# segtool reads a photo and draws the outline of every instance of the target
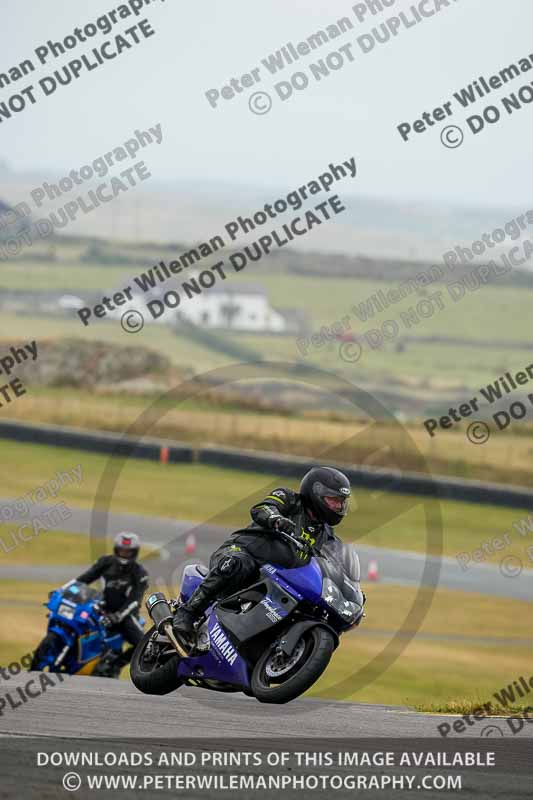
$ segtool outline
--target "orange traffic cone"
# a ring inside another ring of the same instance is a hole
[[[186,537],[185,548],[185,552],[188,554],[193,554],[196,550],[196,539],[195,534],[191,533]]]
[[[368,581],[379,581],[378,570],[378,564],[376,560],[370,560],[368,568]]]

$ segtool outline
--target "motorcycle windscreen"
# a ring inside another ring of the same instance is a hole
[[[83,583],[73,582],[65,587],[62,594],[63,598],[74,604],[79,605],[85,604],[88,601],[97,598],[101,593]]]
[[[182,575],[182,579],[180,585],[180,589],[181,595],[184,601],[187,601],[195,590],[202,582],[208,570],[197,564],[185,565]]]
[[[344,543],[338,539],[334,539],[327,542],[321,549],[321,556],[317,560],[323,576],[334,582],[346,600],[353,602],[360,602],[360,565],[358,556],[354,546],[349,543]]]

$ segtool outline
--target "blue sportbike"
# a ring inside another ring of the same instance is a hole
[[[183,685],[224,692],[241,692],[265,703],[286,703],[301,695],[315,683],[325,670],[342,634],[360,623],[365,599],[360,587],[360,570],[358,557],[353,547],[335,540],[328,551],[315,554],[306,566],[288,569],[270,563],[261,567],[259,580],[245,589],[215,602],[197,624],[192,650],[187,651],[174,636],[171,625],[174,613],[181,603],[186,601],[208,572],[198,564],[185,566],[179,599],[169,601],[161,591],[149,595],[146,606],[154,624],[139,643],[133,655],[130,672],[133,683],[143,693],[158,695],[168,694]],[[296,546],[303,546],[291,537],[286,537]]]
[[[35,651],[30,669],[64,673],[114,678],[118,678],[123,665],[120,659],[124,639],[121,635],[115,632],[106,625],[102,594],[89,586],[74,580],[54,591],[50,592],[48,602],[44,604],[49,610],[47,634]]]

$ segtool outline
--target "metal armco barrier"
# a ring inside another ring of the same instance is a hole
[[[246,451],[230,448],[213,446],[197,448],[184,443],[145,438],[140,440],[119,434],[86,431],[79,429],[49,425],[32,425],[9,421],[0,422],[0,438],[35,444],[42,444],[70,448],[111,455],[150,459],[160,461],[163,447],[165,451],[165,463],[198,463],[215,466],[270,474],[282,477],[300,478],[304,472],[317,464],[313,459],[291,456],[285,456],[262,451]],[[417,473],[374,469],[349,465],[337,464],[357,486],[377,490],[434,497],[444,500],[451,500],[529,510],[533,509],[533,491],[521,486],[510,486],[437,476],[431,477]]]

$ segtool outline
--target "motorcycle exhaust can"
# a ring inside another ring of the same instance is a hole
[[[165,625],[171,623],[173,618],[173,614],[166,598],[162,592],[157,592],[150,595],[146,602],[146,608],[152,620],[155,624],[159,632],[163,631]]]
[[[172,625],[173,613],[163,592],[157,592],[150,595],[146,602],[146,607],[150,617],[156,626],[159,633],[167,636],[170,641],[180,656],[187,657],[188,653],[180,644],[177,640],[172,630]]]

